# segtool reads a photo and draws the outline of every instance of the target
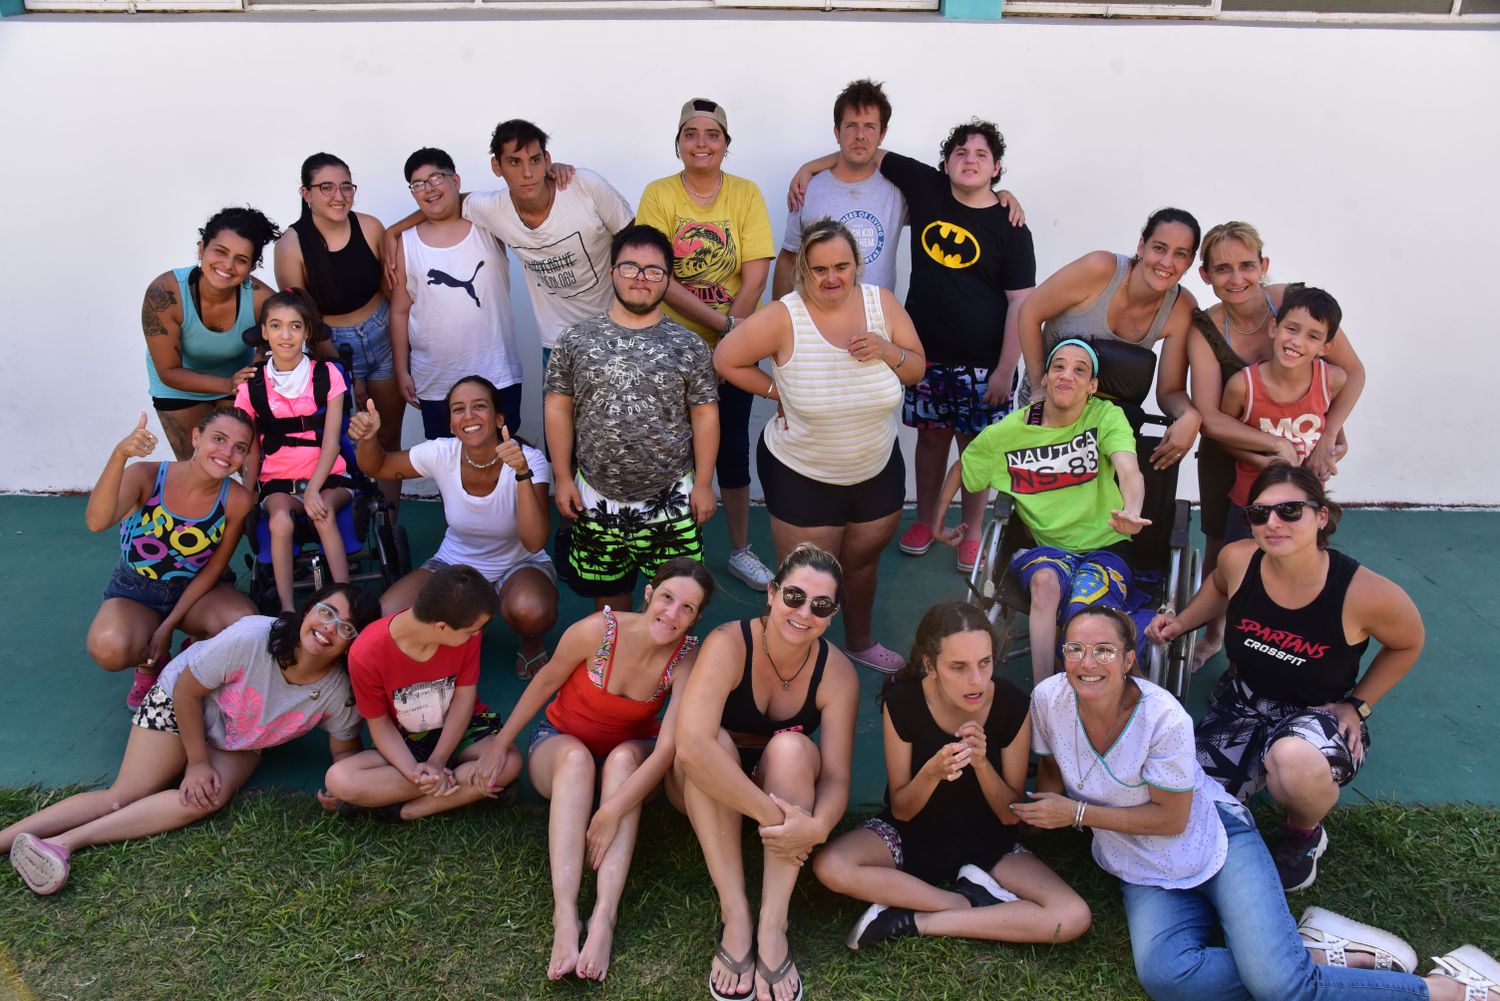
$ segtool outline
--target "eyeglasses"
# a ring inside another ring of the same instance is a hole
[[[1072,641],[1063,643],[1061,648],[1064,658],[1070,663],[1079,663],[1083,661],[1086,654],[1092,653],[1094,662],[1102,666],[1107,666],[1113,663],[1120,654],[1120,648],[1111,643],[1087,644]]]
[[[357,185],[351,182],[337,183],[329,181],[306,186],[308,190],[315,190],[325,197],[332,197],[336,192],[348,197],[353,196],[357,189]]]
[[[358,628],[348,620],[341,618],[333,607],[323,602],[314,604],[313,609],[319,622],[326,625],[333,625],[338,635],[346,640],[353,640],[358,634]]]
[[[666,279],[668,273],[664,268],[652,265],[644,266],[628,261],[616,263],[613,268],[623,279],[632,280],[638,277],[642,277],[647,281],[653,283],[659,283]]]
[[[419,179],[411,182],[408,187],[413,194],[417,194],[439,187],[456,175],[450,172],[435,171],[425,179]]]
[[[1277,503],[1272,505],[1252,504],[1243,508],[1243,517],[1248,526],[1263,526],[1267,524],[1273,511],[1282,523],[1291,523],[1299,521],[1303,517],[1304,508],[1318,509],[1322,506],[1314,501],[1304,500]]]
[[[790,585],[783,585],[778,588],[783,602],[788,609],[797,609],[809,602],[809,596],[805,591],[798,587]],[[833,598],[826,596],[811,597],[810,609],[813,615],[819,618],[825,619],[831,616],[839,609],[839,605]]]

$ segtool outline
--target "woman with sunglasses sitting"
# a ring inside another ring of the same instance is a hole
[[[335,582],[316,593],[299,613],[287,612],[278,617],[245,616],[212,638],[196,643],[170,661],[134,716],[119,773],[109,789],[76,793],[0,831],[0,852],[9,851],[11,864],[38,895],[56,893],[69,877],[71,853],[79,848],[144,837],[186,826],[219,810],[256,770],[263,749],[284,744],[318,727],[328,731],[334,760],[360,751],[360,717],[355,707],[345,665],[345,654],[360,629],[380,616],[378,601],[353,585]]]
[[[787,938],[789,900],[800,869],[843,816],[849,791],[859,681],[850,660],[822,637],[844,599],[843,570],[827,551],[805,543],[790,552],[767,587],[768,606],[760,618],[724,624],[708,634],[684,689],[677,719],[677,752],[667,789],[672,802],[690,817],[718,895],[723,920],[709,976],[710,994],[720,1001],[742,1001],[757,994],[778,1001],[800,999],[804,993]],[[745,817],[757,824],[764,851],[759,917],[752,920],[741,855],[741,828]]]
[[[1410,597],[1397,585],[1327,546],[1342,513],[1311,470],[1277,461],[1255,479],[1244,515],[1254,539],[1225,545],[1214,572],[1178,616],[1158,615],[1147,630],[1152,639],[1166,641],[1227,614],[1225,649],[1231,665],[1212,692],[1209,710],[1197,730],[1198,757],[1205,771],[1242,801],[1264,786],[1286,810],[1285,829],[1274,860],[1287,892],[1310,887],[1328,840],[1321,821],[1339,800],[1339,789],[1358,773],[1370,741],[1365,721],[1373,708],[1412,668],[1425,641],[1422,620]],[[1361,677],[1360,664],[1372,637],[1382,647]]]

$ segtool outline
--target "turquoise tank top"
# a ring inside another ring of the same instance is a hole
[[[179,299],[182,306],[181,344],[184,367],[199,373],[231,379],[235,373],[252,362],[254,351],[243,342],[240,331],[254,323],[253,284],[248,277],[240,287],[236,318],[229,331],[214,331],[206,326],[199,315],[188,282],[193,267],[174,269],[172,273],[177,280]],[[146,362],[151,396],[159,398],[207,401],[220,399],[233,394],[193,392],[168,387],[161,379],[147,349]]]

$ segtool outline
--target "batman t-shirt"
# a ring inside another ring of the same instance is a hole
[[[1025,226],[1013,227],[1003,206],[976,208],[963,205],[953,195],[946,173],[910,158],[889,152],[884,155],[880,171],[901,190],[907,201],[911,232],[911,280],[906,307],[913,320],[930,364],[964,365],[991,369],[999,359],[1008,304],[1005,292],[1032,288],[1036,283],[1036,267],[1031,233]]]

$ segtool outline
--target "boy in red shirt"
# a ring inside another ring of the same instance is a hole
[[[494,771],[481,776],[477,762],[501,727],[501,718],[476,702],[482,630],[499,609],[495,587],[468,566],[448,566],[433,574],[419,593],[412,607],[386,617],[364,629],[348,652],[349,672],[357,709],[368,725],[375,748],[340,760],[327,773],[325,781],[329,796],[351,807],[372,809],[386,819],[410,820],[463,806],[485,797],[495,797],[518,776],[523,762],[513,748]]]
[[[1225,444],[1226,449],[1236,457],[1236,479],[1229,496],[1231,503],[1224,543],[1252,537],[1241,510],[1249,501],[1249,488],[1262,469],[1274,459],[1300,464],[1320,440],[1331,401],[1345,385],[1346,370],[1327,363],[1322,357],[1341,324],[1341,308],[1333,296],[1321,289],[1295,283],[1287,288],[1272,335],[1273,343],[1270,359],[1236,372],[1226,384],[1221,400],[1221,411],[1270,436],[1266,452],[1245,450]]]

